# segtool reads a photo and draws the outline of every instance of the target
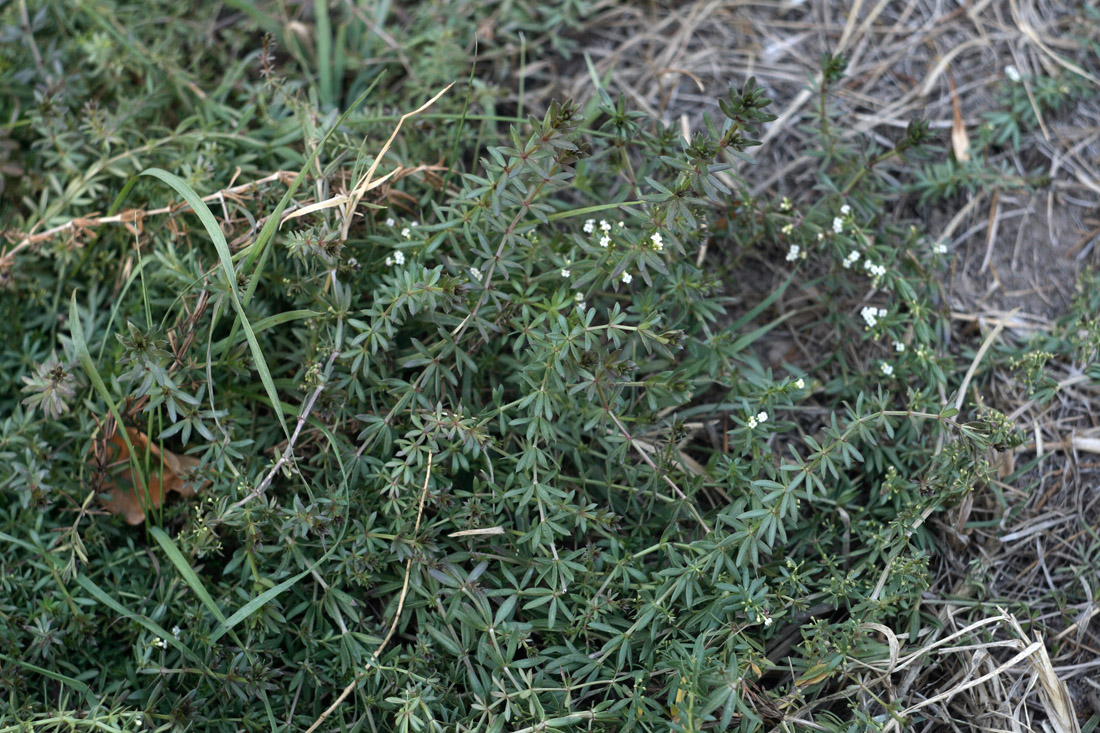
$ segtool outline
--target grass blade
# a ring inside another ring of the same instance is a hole
[[[139,485],[142,489],[139,493],[144,510],[150,503],[144,472],[137,458],[138,454],[130,439],[121,415],[111,395],[91,358],[82,327],[76,300],[76,290],[72,294],[70,305],[69,323],[74,347],[77,353],[77,357],[92,383],[95,390],[104,401],[116,423],[118,435],[122,438],[132,458],[130,465]]]
[[[332,29],[328,9],[328,0],[315,0],[314,4],[317,58],[321,102],[325,111],[335,105],[333,82]]]
[[[207,609],[223,624],[226,620],[224,615],[208,592],[200,579],[166,532],[158,527],[154,527],[150,530],[153,537],[157,542],[188,585]]]
[[[382,80],[383,76],[379,75],[341,115],[312,151],[272,212],[254,241],[247,249],[244,263],[241,270],[249,279],[243,298],[243,303],[246,307],[251,301],[270,251],[268,246],[280,223],[283,212],[305,178],[306,172],[314,163],[331,136],[346,120],[351,113],[360,106]],[[239,312],[233,322],[227,342],[230,347],[235,341],[237,330],[243,319]],[[260,259],[253,273],[253,264]]]
[[[158,637],[165,640],[167,644],[178,649],[187,657],[197,663],[200,667],[209,672],[201,657],[194,652],[185,644],[158,624],[142,614],[136,613],[127,609],[86,576],[79,574],[76,578],[76,582],[97,600],[124,618],[132,619]]]
[[[289,588],[293,586],[312,572],[320,564],[320,560],[308,569],[253,598],[229,617],[221,620],[210,636],[211,644],[215,642],[240,622],[251,615]]]
[[[304,310],[295,310],[276,314],[256,321],[252,324],[253,332],[257,334],[267,330],[291,321],[305,319],[324,315],[322,311]],[[213,346],[213,350],[220,350],[228,346],[228,338],[217,341]]]
[[[273,403],[279,421],[288,438],[290,434],[285,418],[277,399],[277,393],[267,363],[251,325],[245,313],[236,285],[236,273],[226,239],[217,221],[199,195],[181,178],[159,168],[150,168],[141,173],[162,180],[180,194],[199,218],[216,248],[232,304],[243,327],[260,379]]]
[[[96,696],[85,683],[49,669],[43,668],[22,660],[16,659],[0,653],[0,660],[17,665],[72,688],[81,694],[89,708],[95,707],[99,702]]]

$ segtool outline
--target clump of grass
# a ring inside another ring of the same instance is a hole
[[[769,101],[752,79],[732,86],[703,130],[688,139],[601,90],[590,116],[565,99],[528,118],[508,117],[493,99],[508,92],[481,79],[451,89],[432,57],[465,60],[474,19],[429,8],[334,19],[323,2],[308,24],[249,10],[221,31],[242,50],[187,65],[209,37],[182,17],[162,36],[135,20],[169,21],[172,6],[124,7],[65,18],[45,60],[40,51],[60,7],[44,4],[21,48],[4,56],[36,96],[13,96],[9,132],[25,150],[26,179],[3,193],[14,241],[3,257],[5,419],[0,427],[0,580],[7,598],[0,617],[0,659],[9,717],[32,728],[482,730],[666,730],[884,727],[899,709],[879,696],[849,710],[841,694],[865,684],[864,670],[895,653],[882,638],[919,638],[937,538],[927,524],[999,478],[990,456],[1024,440],[1008,418],[967,398],[980,358],[955,348],[939,278],[952,254],[891,213],[899,166],[929,153],[930,129],[917,119],[892,146],[847,147],[835,135],[828,98],[846,70],[843,57],[824,58],[813,144],[821,152],[818,188],[785,197],[754,196],[733,170],[771,120]],[[93,460],[116,433],[127,443],[138,490],[165,449],[198,458],[197,499],[145,505],[144,526],[134,530],[97,500],[112,478]],[[569,3],[511,17],[539,49],[579,7]],[[765,345],[787,328],[827,357],[766,359]],[[124,427],[138,430],[160,448],[135,451]],[[403,43],[368,29],[404,23]],[[100,113],[107,93],[131,103]],[[255,43],[256,27],[282,36]]]

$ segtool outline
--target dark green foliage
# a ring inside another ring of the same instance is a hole
[[[384,72],[366,62],[385,49],[355,16],[324,6],[302,38],[271,9],[234,2],[220,42],[208,44],[212,12],[166,4],[100,7],[30,2],[41,65],[26,46],[3,50],[12,98],[0,104],[28,175],[2,192],[6,226],[19,237],[93,212],[148,211],[288,170],[286,178],[208,204],[215,233],[192,213],[156,214],[66,232],[25,248],[5,266],[0,384],[0,719],[29,729],[306,730],[351,682],[356,685],[321,730],[760,730],[839,689],[889,649],[868,623],[915,631],[935,543],[923,521],[991,478],[988,453],[1019,440],[1001,414],[952,406],[968,361],[952,350],[938,280],[945,254],[888,212],[898,196],[881,168],[927,150],[929,128],[916,121],[892,150],[843,150],[828,133],[827,86],[843,78],[844,59],[825,59],[819,188],[780,202],[754,198],[735,171],[768,121],[767,100],[751,78],[717,102],[723,116],[689,141],[603,93],[592,117],[565,100],[524,121],[500,116],[492,101],[508,91],[480,78],[406,124],[377,173],[445,161],[445,180],[410,174],[361,204],[345,241],[338,207],[321,208],[260,234],[294,175],[305,168],[295,205],[333,197],[362,176],[399,118],[465,72],[473,14],[415,6]],[[115,428],[112,411],[168,449],[200,457],[198,501],[171,500],[136,529],[96,508],[105,479],[89,456]],[[812,286],[823,300],[807,324],[835,353],[816,362],[766,364],[760,348],[774,328],[797,316],[781,297]],[[518,3],[507,20],[535,46],[571,47],[558,28],[587,13],[586,3]],[[817,722],[835,730],[876,727],[890,711],[825,707]],[[773,260],[790,271],[765,284],[739,264]],[[19,25],[17,3],[0,10],[7,32]],[[181,178],[140,176],[154,166]],[[398,24],[381,8],[372,22]]]

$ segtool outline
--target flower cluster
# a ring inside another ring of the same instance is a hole
[[[399,265],[403,265],[406,260],[404,252],[398,249],[394,254],[385,258],[385,264],[388,266]]]
[[[876,308],[873,306],[865,306],[860,313],[867,325],[868,329],[874,328],[877,324],[878,320],[886,317],[888,311],[884,308]]]
[[[751,429],[755,429],[758,425],[762,424],[768,420],[770,415],[765,411],[760,411],[757,415],[748,417],[747,426]]]
[[[876,281],[883,277],[886,273],[886,268],[883,266],[874,264],[868,259],[864,259],[864,270]]]
[[[598,229],[599,238],[598,242],[601,247],[608,248],[613,244],[611,233],[614,227],[606,220],[586,219],[581,230],[586,234],[596,234]],[[660,231],[650,234],[649,241],[654,251],[663,253],[665,246],[665,241]],[[625,222],[619,221],[616,226],[622,231],[626,228]]]
[[[847,204],[843,204],[840,209],[840,216],[834,217],[832,224],[832,229],[834,233],[838,235],[843,233],[845,218],[849,216],[851,212],[851,207]]]
[[[789,249],[785,259],[789,262],[793,262],[799,259],[804,259],[807,257],[807,253],[801,249],[801,246],[792,244]]]
[[[845,258],[842,264],[845,269],[850,269],[852,265],[856,263],[860,258],[860,254],[857,250],[852,250]]]
[[[415,220],[411,222],[409,226],[403,227],[401,231],[401,236],[406,239],[411,239],[412,233],[412,229],[419,226],[419,222]],[[392,219],[387,221],[393,221]]]

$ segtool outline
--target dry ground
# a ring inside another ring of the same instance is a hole
[[[716,96],[754,74],[775,101],[777,115],[755,155],[758,164],[741,171],[758,192],[783,193],[812,185],[813,160],[794,152],[808,149],[799,124],[809,112],[806,79],[815,74],[822,51],[841,52],[850,58],[848,75],[836,97],[851,124],[845,136],[895,140],[913,117],[927,119],[946,145],[954,119],[952,81],[964,124],[972,131],[992,104],[990,89],[1010,63],[1027,75],[1083,75],[1097,94],[1050,118],[1007,160],[1020,172],[1042,169],[1051,185],[1029,192],[986,190],[914,211],[956,254],[948,287],[959,338],[977,344],[1000,322],[1006,326],[998,338],[1017,339],[1051,328],[1072,299],[1078,272],[1100,261],[1097,245],[1100,223],[1100,19],[1087,23],[1083,5],[996,0],[961,3],[927,0],[749,2],[704,0],[673,5],[607,3],[577,39],[613,95],[622,92],[643,110],[687,129],[699,129],[704,112],[717,116]],[[939,525],[946,550],[936,560],[936,580],[925,601],[942,622],[941,628],[926,628],[919,639],[901,638],[897,659],[867,675],[867,689],[941,721],[927,730],[1089,731],[1100,721],[1100,611],[1094,595],[1100,586],[1100,424],[1093,409],[1099,395],[1069,385],[1051,405],[1038,409],[1016,385],[1006,381],[981,398],[1012,416],[1032,440],[1013,455],[1003,457],[1005,473],[1043,456],[1020,480],[976,494],[954,527]],[[593,92],[588,69],[577,59],[525,68],[527,93],[537,100],[565,94],[582,102]],[[1074,380],[1072,367],[1053,367],[1057,380]]]

